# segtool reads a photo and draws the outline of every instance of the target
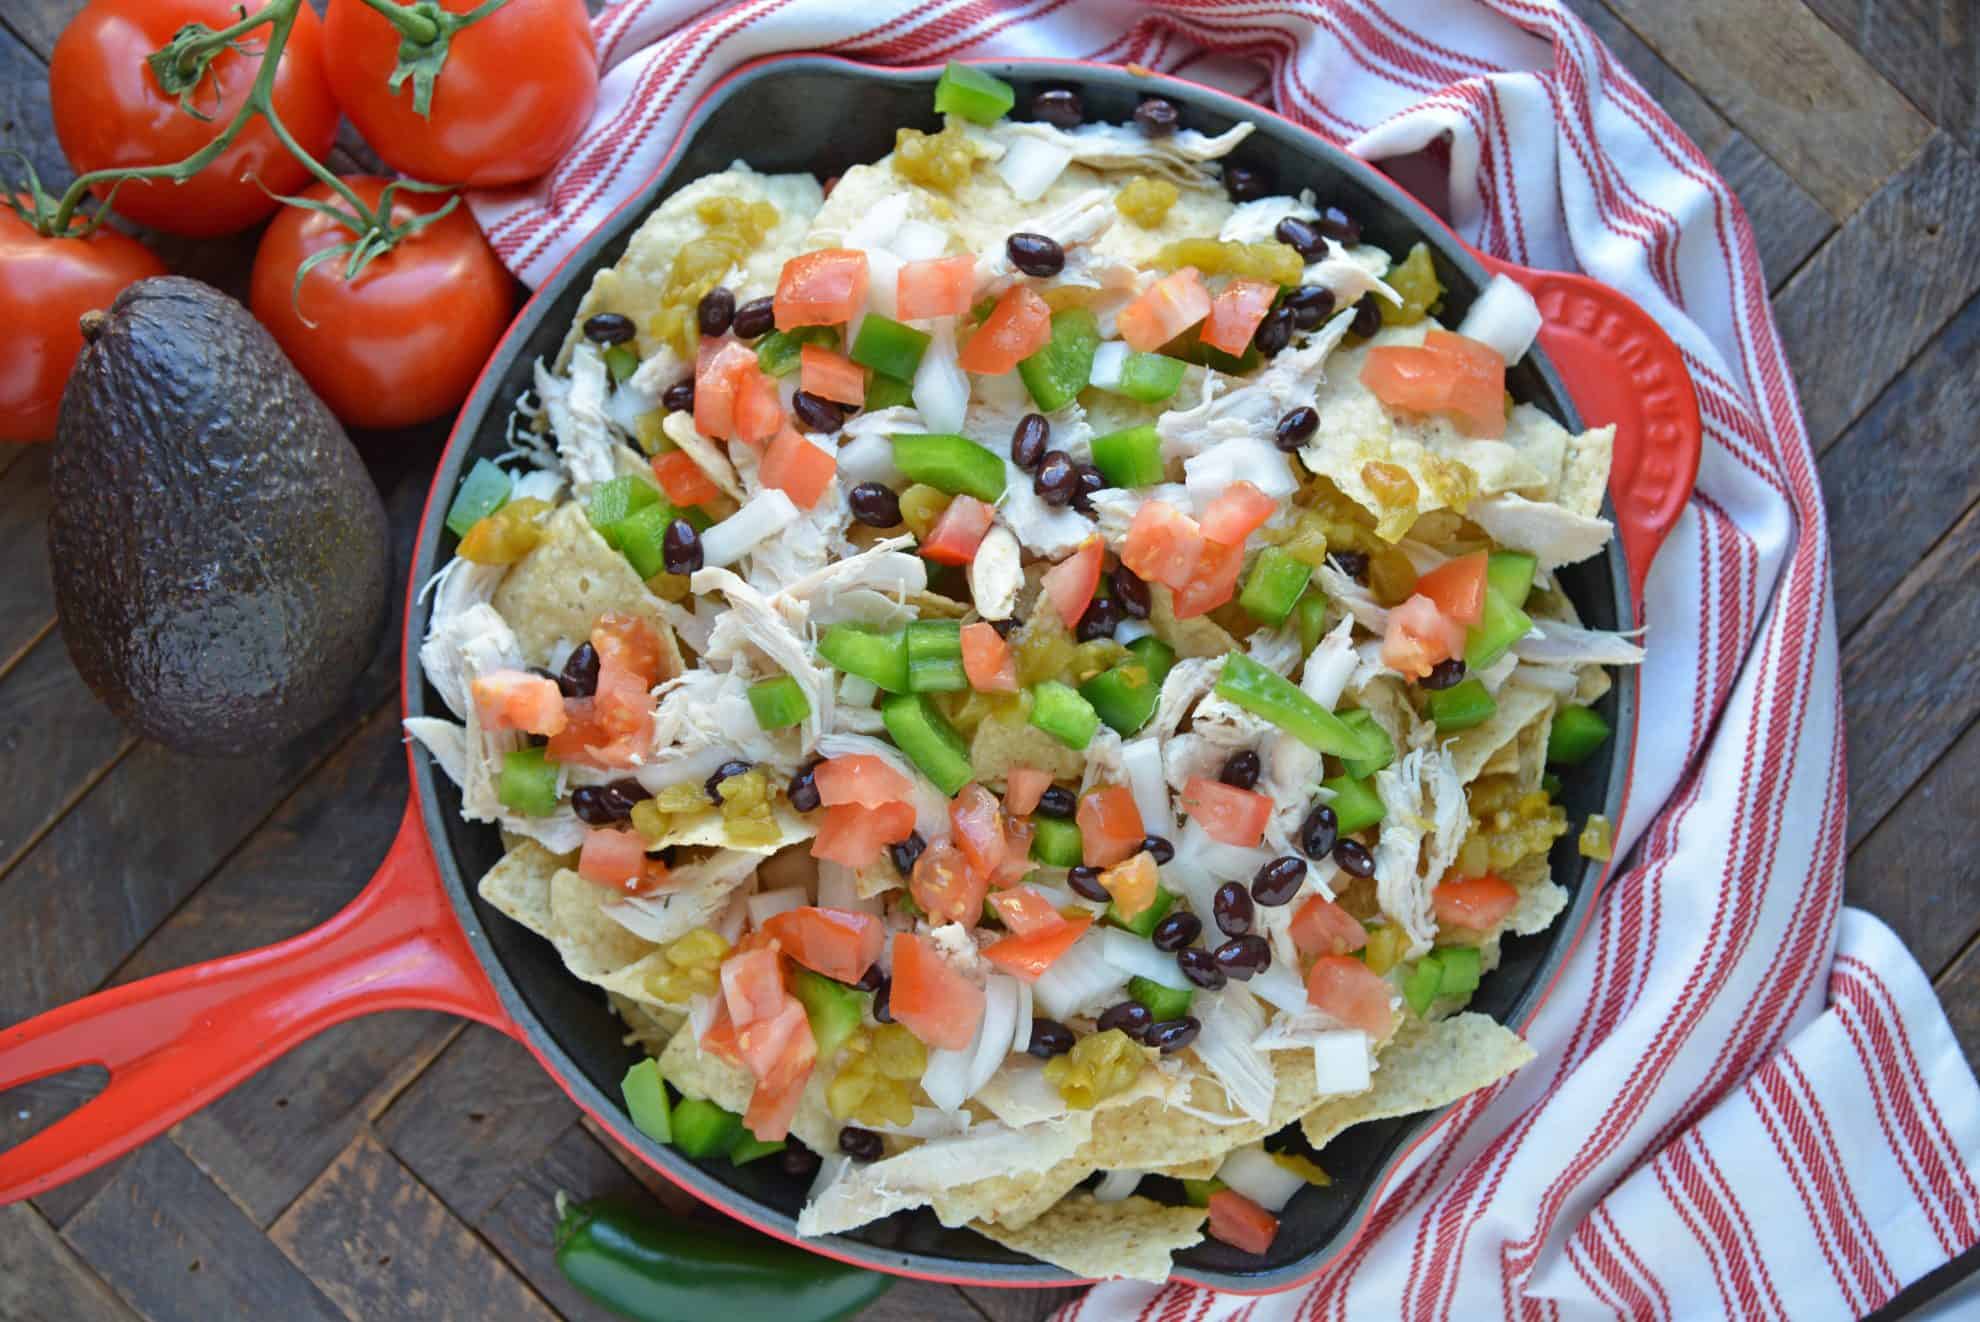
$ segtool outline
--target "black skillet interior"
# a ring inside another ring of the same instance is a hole
[[[734,79],[697,112],[668,168],[586,242],[534,301],[471,397],[436,479],[441,511],[466,464],[503,452],[510,409],[530,386],[533,361],[554,356],[594,271],[616,262],[644,214],[679,186],[740,159],[765,172],[808,171],[824,179],[888,152],[897,126],[939,127],[930,105],[934,71],[881,71],[822,57],[793,57],[752,68]],[[422,752],[417,759],[429,830],[460,917],[516,1020],[586,1105],[609,1114],[623,1110],[617,1083],[636,1057],[598,991],[568,975],[550,946],[489,908],[474,894],[474,883],[502,854],[496,830],[460,820],[458,794]],[[1307,187],[1362,219],[1366,238],[1399,256],[1420,239],[1430,241],[1447,295],[1443,318],[1454,325],[1486,274],[1386,178],[1281,121],[1206,89],[1090,64],[986,63],[1017,86],[1019,112],[1046,86],[1075,86],[1091,120],[1126,121],[1141,97],[1159,89],[1183,104],[1183,125],[1213,134],[1246,117],[1259,125],[1233,159],[1274,170],[1283,188]],[[1204,1284],[1254,1291],[1284,1285],[1311,1273],[1357,1229],[1376,1185],[1429,1121],[1422,1116],[1360,1124],[1330,1145],[1323,1158],[1333,1186],[1305,1190],[1288,1208],[1273,1248],[1262,1261],[1209,1240],[1179,1256],[1184,1274]],[[947,1230],[923,1212],[894,1216],[832,1243],[835,1251],[890,1270],[1007,1285],[1062,1282],[1067,1277],[966,1230]],[[1575,931],[1599,870],[1576,854],[1572,832],[1555,848],[1554,874],[1576,893],[1570,908],[1546,934],[1506,940],[1503,964],[1481,985],[1473,1007],[1516,1025],[1524,1021]],[[806,1190],[768,1161],[733,1169],[724,1161],[697,1163],[631,1134],[645,1158],[746,1219],[788,1235]],[[1615,731],[1614,756],[1566,777],[1565,802],[1571,822],[1595,812],[1617,813],[1633,724],[1634,676],[1625,672],[1601,706]],[[1564,572],[1564,586],[1592,627],[1625,628],[1632,624],[1619,551]],[[1534,353],[1510,373],[1510,389],[1573,428],[1579,425],[1559,381]],[[420,582],[453,553],[454,538],[430,517],[414,576]],[[445,713],[408,654],[408,714]],[[412,617],[413,637],[423,636],[426,618],[422,609]]]

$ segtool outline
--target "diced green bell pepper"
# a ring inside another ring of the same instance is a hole
[[[1186,366],[1181,360],[1147,352],[1131,352],[1123,360],[1119,384],[1114,389],[1115,393],[1146,403],[1160,403],[1172,397],[1181,385]]]
[[[838,343],[838,332],[830,326],[804,326],[785,331],[773,331],[758,340],[756,351],[759,368],[772,377],[784,377],[799,367],[804,344],[816,344],[835,349]]]
[[[861,677],[892,693],[906,693],[909,686],[909,666],[905,630],[880,631],[860,624],[838,623],[828,627],[817,645],[821,657],[841,672]]]
[[[1081,864],[1083,856],[1083,844],[1080,829],[1073,820],[1034,815],[1031,820],[1035,831],[1030,856],[1037,861],[1055,867],[1072,867]]]
[[[954,796],[975,774],[964,741],[924,695],[903,693],[885,698],[881,707],[883,722],[892,740],[905,756],[946,795]]]
[[[1188,1013],[1193,999],[1192,990],[1172,988],[1140,976],[1130,978],[1127,988],[1130,998],[1146,1007],[1156,1022],[1180,1018]]]
[[[1431,951],[1418,960],[1405,977],[1403,985],[1404,997],[1410,1009],[1419,1016],[1424,1015],[1438,996],[1442,978],[1441,961],[1437,951]]]
[[[1439,997],[1469,997],[1478,987],[1481,974],[1481,954],[1479,948],[1472,946],[1457,945],[1438,948],[1436,952],[1440,968],[1440,977],[1437,993]]]
[[[1342,720],[1373,742],[1379,743],[1384,751],[1378,756],[1366,758],[1344,758],[1343,763],[1348,775],[1356,780],[1364,780],[1393,762],[1396,752],[1393,740],[1368,711],[1359,708],[1339,713]]]
[[[1130,658],[1092,677],[1079,686],[1079,693],[1108,726],[1124,736],[1132,735],[1146,723],[1158,704],[1162,681],[1143,661]]]
[[[1350,834],[1380,822],[1385,817],[1385,809],[1379,796],[1367,782],[1346,775],[1322,781],[1322,787],[1335,793],[1330,805],[1336,816],[1341,834]]]
[[[1126,645],[1126,650],[1149,668],[1151,675],[1158,686],[1164,681],[1176,662],[1176,651],[1169,645],[1151,634],[1141,637]]]
[[[1161,439],[1154,425],[1142,424],[1093,438],[1091,445],[1092,461],[1110,486],[1128,488],[1151,486],[1164,480],[1165,472],[1160,453]]]
[[[623,475],[598,484],[593,488],[587,504],[587,516],[593,527],[613,549],[620,549],[618,525],[630,515],[661,500],[660,492],[654,485],[640,478]]]
[[[659,1142],[670,1142],[672,1137],[671,1112],[664,1083],[659,1073],[657,1061],[647,1057],[627,1071],[622,1080],[622,1094],[634,1124],[646,1136]]]
[[[741,1117],[705,1099],[684,1097],[674,1107],[671,1120],[674,1147],[690,1158],[703,1159],[727,1155],[742,1140],[745,1133]]]
[[[1015,101],[1015,92],[1011,84],[977,68],[951,61],[937,81],[934,97],[934,109],[939,114],[954,114],[978,124],[990,125],[1009,112]]]
[[[559,767],[549,762],[544,747],[534,746],[506,752],[498,781],[498,799],[506,807],[524,816],[548,816],[556,810],[558,799],[557,786]]]
[[[639,356],[629,345],[615,344],[605,349],[603,355],[604,362],[615,385],[625,384],[636,372],[640,364]]]
[[[1191,1179],[1185,1178],[1180,1181],[1187,1201],[1190,1206],[1200,1208],[1208,1207],[1211,1196],[1227,1187],[1224,1182],[1213,1177],[1206,1180]]]
[[[1287,731],[1317,751],[1342,757],[1370,757],[1379,755],[1380,749],[1324,708],[1289,681],[1239,651],[1228,654],[1214,689],[1221,697]]]
[[[614,525],[620,550],[643,581],[665,571],[664,540],[666,529],[678,516],[673,506],[662,498],[635,511]]]
[[[1548,736],[1547,761],[1551,765],[1577,766],[1586,761],[1611,734],[1609,724],[1598,712],[1586,706],[1569,706],[1555,714]]]
[[[1496,662],[1532,628],[1531,620],[1521,609],[1511,604],[1507,597],[1491,584],[1488,577],[1483,613],[1479,623],[1468,630],[1465,657],[1466,668],[1473,673],[1484,670]]]
[[[1044,681],[1033,687],[1030,722],[1073,750],[1084,750],[1101,723],[1101,719],[1092,704],[1075,689],[1059,681]]]
[[[1073,400],[1089,384],[1092,361],[1100,339],[1097,317],[1090,309],[1070,308],[1051,315],[1051,336],[1047,344],[1019,363],[1018,372],[1033,400],[1046,412],[1055,411]]]
[[[849,355],[853,361],[888,376],[910,383],[932,338],[927,333],[876,313],[869,313],[864,318]]]
[[[481,519],[495,512],[508,502],[512,489],[512,480],[509,474],[487,459],[477,460],[460,486],[448,510],[445,521],[447,527],[462,538]]]
[[[763,1140],[746,1131],[744,1135],[728,1153],[732,1166],[740,1166],[769,1155],[784,1152],[787,1147],[787,1141],[782,1139],[771,1141]]]
[[[1490,719],[1496,713],[1496,702],[1480,680],[1473,676],[1445,690],[1429,692],[1425,701],[1439,733],[1454,733],[1473,728]]]
[[[866,998],[858,990],[808,969],[793,965],[790,986],[792,993],[804,1008],[820,1061],[825,1060],[841,1047],[862,1024]]]
[[[1204,366],[1232,375],[1244,375],[1258,367],[1262,361],[1262,355],[1254,344],[1248,345],[1241,356],[1233,356],[1213,346],[1203,343],[1200,338],[1202,323],[1198,323],[1162,346],[1157,352],[1161,355]]]
[[[966,690],[968,684],[962,661],[959,620],[914,620],[905,626],[908,691],[916,693]]]
[[[1310,655],[1326,632],[1327,600],[1318,590],[1300,595],[1294,607],[1295,622],[1303,653]]]
[[[990,450],[962,436],[949,434],[903,434],[891,438],[895,465],[909,481],[926,484],[951,495],[967,494],[986,502],[995,502],[1003,495],[1006,483],[1005,460]]]
[[[1488,558],[1487,581],[1513,608],[1523,608],[1536,575],[1538,561],[1532,554],[1514,551],[1493,551]]]
[[[1275,626],[1284,622],[1304,592],[1313,568],[1279,547],[1269,545],[1256,555],[1237,602],[1253,618],[1264,624]]]
[[[1105,922],[1144,938],[1150,937],[1156,925],[1167,915],[1177,902],[1177,895],[1158,885],[1153,899],[1149,905],[1132,919],[1124,918],[1117,907],[1110,902],[1103,916]]]
[[[801,686],[790,675],[780,675],[748,686],[747,694],[748,700],[760,727],[768,732],[798,725],[811,714],[811,705]]]
[[[912,400],[912,387],[910,382],[882,373],[875,373],[868,382],[865,399],[862,409],[866,412],[874,412],[885,408],[910,404]]]

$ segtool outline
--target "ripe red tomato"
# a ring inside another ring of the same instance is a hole
[[[82,342],[78,319],[91,309],[106,309],[119,291],[138,279],[166,274],[165,265],[137,240],[105,227],[86,238],[45,239],[6,207],[0,205],[0,322],[9,328],[8,352],[0,355],[0,442],[39,442],[53,437],[63,391]]]
[[[599,71],[584,0],[516,0],[453,35],[425,117],[416,112],[411,78],[394,91],[387,83],[398,62],[401,38],[396,26],[361,0],[331,0],[326,17],[328,77],[336,99],[373,149],[393,168],[424,181],[485,187],[512,183],[541,176],[569,147],[588,120],[596,100]],[[458,14],[475,9],[483,0],[440,0],[441,9]]]
[[[239,21],[240,0],[92,0],[63,32],[53,51],[49,75],[54,124],[62,148],[76,172],[175,163],[200,150],[224,129],[244,102],[262,59],[230,48],[217,55],[191,101],[208,120],[181,112],[176,97],[164,93],[145,60],[185,25],[199,22],[217,31]],[[182,185],[160,180],[125,184],[115,193],[114,207],[131,220],[159,230],[198,237],[230,233],[254,224],[277,209],[272,193],[294,194],[308,182],[308,171],[279,143],[267,122],[256,117],[214,162]],[[322,26],[308,4],[299,11],[278,65],[273,94],[276,111],[299,144],[320,160],[333,145],[338,113],[322,68]],[[268,35],[265,26],[248,33],[244,43],[253,48]],[[249,12],[264,8],[267,0],[247,0]]]
[[[353,283],[345,279],[341,254],[316,265],[295,295],[296,271],[311,255],[354,237],[339,221],[319,212],[289,206],[275,218],[260,241],[252,274],[250,307],[338,418],[354,426],[373,428],[405,427],[443,414],[461,404],[512,315],[514,285],[463,204],[368,264]],[[439,209],[445,200],[432,194],[395,193],[394,221]],[[376,207],[386,181],[373,176],[344,180],[370,206]],[[321,183],[303,195],[311,200],[340,201]]]

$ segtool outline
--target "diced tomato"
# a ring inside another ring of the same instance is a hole
[[[1419,678],[1427,676],[1438,662],[1463,654],[1466,641],[1466,627],[1444,615],[1431,599],[1415,593],[1399,606],[1390,610],[1380,654],[1383,664],[1405,676]]]
[[[1087,538],[1073,555],[1046,570],[1041,579],[1041,590],[1051,603],[1068,629],[1073,629],[1091,604],[1100,579],[1104,556],[1104,544],[1098,535]]]
[[[731,954],[722,964],[720,975],[724,1002],[731,1019],[739,1030],[778,1013],[789,996],[784,984],[780,957],[775,949],[766,946]]]
[[[1275,283],[1249,279],[1234,279],[1213,299],[1207,319],[1199,337],[1202,342],[1233,356],[1241,356],[1249,346],[1255,331],[1270,309],[1279,291]]]
[[[871,808],[849,803],[825,809],[810,851],[813,857],[857,868],[869,866],[881,859],[887,845],[904,839],[914,830],[914,809],[906,803],[895,802]]]
[[[696,430],[704,436],[721,439],[731,438],[735,430],[734,409],[738,391],[738,372],[745,366],[756,367],[755,353],[750,347],[734,340],[704,341],[697,359],[695,386],[694,421]]]
[[[984,692],[1014,692],[1019,688],[1014,654],[1003,636],[988,622],[979,621],[963,626],[961,632],[962,661],[970,688]]]
[[[1117,315],[1117,326],[1121,336],[1134,351],[1153,352],[1210,314],[1213,302],[1198,271],[1185,266],[1159,281],[1126,305]]]
[[[1272,517],[1279,510],[1279,503],[1248,481],[1240,480],[1233,483],[1211,501],[1200,521],[1201,532],[1206,539],[1229,546],[1242,546],[1249,535]]]
[[[816,1044],[802,1006],[792,997],[773,1023],[778,1029],[779,1049],[773,1057],[765,1048],[755,1054],[766,1066],[753,1072],[759,1077],[744,1115],[744,1126],[762,1141],[776,1141],[786,1136],[816,1060]],[[761,1031],[759,1026],[738,1030],[739,1054],[743,1054],[745,1035]]]
[[[1307,977],[1307,1001],[1347,1027],[1361,1029],[1377,1042],[1386,1039],[1394,1028],[1394,1016],[1391,1006],[1393,991],[1390,984],[1360,960],[1348,955],[1336,954],[1320,956]]]
[[[1241,545],[1228,545],[1205,538],[1192,579],[1174,591],[1173,610],[1177,619],[1188,619],[1205,614],[1230,601],[1235,595],[1245,555]]]
[[[857,804],[863,807],[877,808],[890,803],[909,801],[914,789],[912,780],[876,754],[844,754],[818,763],[813,772],[821,803],[828,807],[844,804]]]
[[[483,729],[516,730],[548,736],[561,732],[568,723],[563,696],[555,680],[521,670],[505,669],[476,677],[470,686]]]
[[[983,948],[981,953],[993,965],[1025,982],[1034,982],[1040,976],[1084,935],[1093,922],[1091,914],[1081,914],[1057,927],[1032,936],[1011,935]]]
[[[733,375],[736,390],[733,408],[733,438],[760,450],[761,444],[788,427],[775,381],[753,361],[735,367]]]
[[[1272,813],[1274,803],[1268,796],[1229,785],[1208,777],[1194,776],[1189,779],[1180,798],[1180,806],[1213,840],[1239,847],[1257,847]]]
[[[980,921],[984,901],[989,889],[988,877],[974,869],[962,850],[949,841],[939,841],[924,850],[914,865],[909,881],[909,890],[916,903],[937,923],[957,922],[973,927]]]
[[[800,388],[806,392],[839,403],[857,406],[864,403],[866,384],[864,370],[844,355],[816,344],[805,344],[800,349]]]
[[[1013,285],[1002,295],[991,313],[971,337],[958,356],[958,365],[968,372],[996,375],[1013,371],[1020,361],[1041,349],[1050,339],[1050,308],[1043,298],[1027,285]]]
[[[973,870],[987,879],[995,874],[1003,862],[1005,849],[1001,805],[995,796],[978,783],[964,785],[951,803],[949,813],[955,841]]]
[[[1447,880],[1434,887],[1431,898],[1438,924],[1481,932],[1489,931],[1505,920],[1518,905],[1518,891],[1509,883],[1495,876],[1487,875],[1473,878]]]
[[[1505,363],[1490,347],[1451,332],[1432,329],[1421,346],[1377,346],[1367,352],[1360,381],[1386,405],[1409,412],[1447,416],[1464,433],[1489,439],[1503,436],[1505,425]]]
[[[856,982],[878,958],[886,935],[881,919],[875,915],[808,906],[773,915],[762,927],[791,959],[812,971],[842,982]]]
[[[740,1066],[741,1060],[736,1028],[727,1010],[725,1000],[718,996],[715,1000],[715,1011],[700,1039],[700,1045],[706,1051]]]
[[[1158,582],[1178,590],[1190,582],[1204,547],[1204,539],[1196,521],[1164,501],[1149,500],[1138,508],[1121,549],[1121,562],[1144,580]]]
[[[1210,1195],[1207,1233],[1212,1237],[1246,1253],[1261,1255],[1269,1250],[1279,1228],[1278,1218],[1255,1202],[1232,1189],[1223,1188]]]
[[[643,749],[635,734],[627,734],[606,725],[599,715],[595,698],[565,700],[567,727],[549,739],[546,749],[546,757],[553,762],[617,769],[636,765],[635,758]]]
[[[1114,906],[1123,918],[1131,920],[1143,912],[1155,901],[1158,870],[1152,855],[1143,849],[1123,861],[1103,870],[1097,880],[1111,895]]]
[[[1013,767],[1006,774],[1006,788],[1004,806],[1007,813],[1016,816],[1025,816],[1034,811],[1045,790],[1051,787],[1053,778],[1050,772],[1032,767]]]
[[[679,507],[699,505],[721,494],[721,490],[686,451],[674,450],[653,457],[652,468],[670,502]]]
[[[642,837],[635,831],[612,829],[594,829],[587,831],[579,857],[578,876],[596,885],[623,891],[637,886],[642,878],[645,859],[645,846]]]
[[[802,254],[787,261],[782,269],[773,304],[775,325],[778,331],[813,325],[833,325],[849,321],[866,303],[869,275],[867,255],[858,249],[827,249]]]
[[[972,255],[964,255],[915,261],[902,264],[897,279],[897,316],[904,322],[965,313],[973,304],[976,258]]]
[[[1094,867],[1108,867],[1130,857],[1140,850],[1146,832],[1132,792],[1121,785],[1092,788],[1080,797],[1075,819],[1082,833],[1083,864]]]
[[[1444,616],[1468,628],[1477,625],[1483,616],[1489,555],[1480,551],[1454,558],[1419,578],[1415,585],[1415,593],[1430,599]]]
[[[659,636],[647,620],[621,611],[607,611],[595,621],[589,638],[599,655],[601,664],[624,668],[651,685],[668,676],[662,674],[663,658]]]
[[[809,1036],[807,1019],[801,1004],[779,986],[780,998],[776,1009],[747,1023],[739,1023],[737,1027],[738,1052],[745,1067],[759,1079],[768,1075],[784,1053],[794,1033],[802,1032]],[[752,956],[772,953],[771,951],[750,952]]]
[[[994,518],[994,507],[967,495],[955,495],[917,550],[924,557],[941,563],[965,565],[972,561]]]
[[[1290,933],[1295,945],[1301,952],[1310,956],[1347,954],[1363,948],[1367,942],[1367,934],[1361,923],[1340,906],[1322,895],[1314,894],[1299,908],[1290,925]]]
[[[785,423],[761,461],[759,475],[762,485],[784,491],[799,508],[808,510],[814,507],[836,474],[836,457],[809,440]]]
[[[1032,890],[1019,888],[1000,891],[990,895],[988,901],[1010,933],[1019,936],[1035,936],[1065,925],[1067,920],[1046,898]]]
[[[990,879],[994,885],[1003,886],[1014,884],[1028,875],[1035,867],[1029,855],[1036,832],[1036,826],[1028,819],[1015,818],[1006,813],[1003,819],[1003,826],[1005,846],[1003,860],[997,872]]]
[[[947,1050],[961,1050],[971,1043],[984,1011],[985,991],[947,963],[930,941],[906,931],[894,936],[893,971],[889,1003],[890,1013],[926,1045]]]

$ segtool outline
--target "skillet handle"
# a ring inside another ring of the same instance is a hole
[[[102,1065],[112,1077],[100,1094],[30,1139],[0,1154],[0,1205],[37,1195],[126,1153],[202,1107],[281,1054],[330,1026],[364,1014],[395,1009],[441,1009],[515,1034],[516,1030],[475,959],[450,909],[414,804],[410,802],[397,837],[369,884],[348,906],[322,925],[281,943],[115,987],[0,1031],[0,1092],[81,1066]]]
[[[1538,340],[1560,374],[1585,424],[1615,423],[1617,428],[1609,488],[1639,621],[1643,618],[1644,586],[1652,560],[1690,498],[1697,476],[1703,441],[1697,394],[1678,347],[1640,306],[1615,289],[1580,275],[1530,269],[1484,254],[1476,254],[1489,269],[1520,282],[1537,301],[1544,319]]]

